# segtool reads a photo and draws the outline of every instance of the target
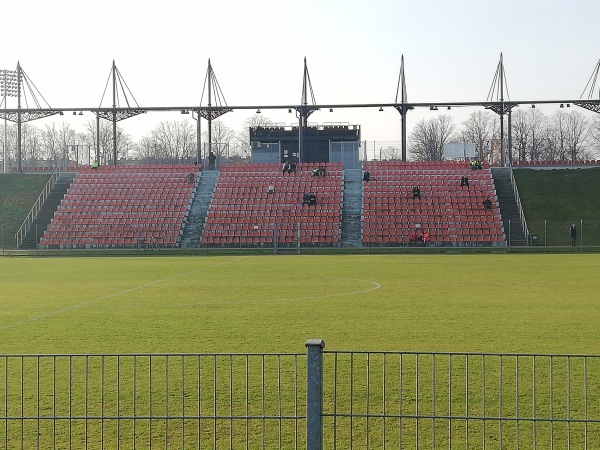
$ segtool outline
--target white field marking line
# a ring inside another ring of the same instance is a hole
[[[296,300],[315,299],[344,296],[352,295],[370,292],[381,288],[383,286],[381,284],[374,281],[355,278],[335,277],[323,277],[326,279],[333,279],[353,281],[357,281],[371,284],[374,286],[368,289],[364,289],[350,292],[339,292],[330,294],[315,296],[309,296],[294,298],[284,298],[271,300],[271,301],[286,300]]]
[[[322,277],[328,279],[348,280],[353,281],[358,281],[366,283],[370,283],[374,287],[350,292],[340,292],[316,296],[292,297],[284,297],[267,300],[248,301],[248,303],[257,304],[272,303],[282,301],[297,301],[311,299],[316,299],[345,296],[366,293],[380,289],[382,285],[374,281],[355,278],[333,277]],[[177,304],[178,307],[184,307],[204,305],[205,303],[196,302],[196,303]],[[238,302],[229,301],[231,302],[219,302],[219,305],[232,304],[238,304]]]
[[[125,294],[150,287],[161,283],[167,281],[187,276],[209,269],[241,260],[246,258],[249,256],[243,256],[233,260],[223,262],[187,272],[175,275],[138,286],[134,287],[115,293],[93,299],[77,304],[71,305],[61,309],[20,321],[0,327],[0,331],[2,331],[47,318],[76,309],[119,296]]]

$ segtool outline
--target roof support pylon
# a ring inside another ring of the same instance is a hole
[[[593,112],[600,113],[600,103],[596,100],[600,99],[600,83],[598,83],[600,76],[600,59],[595,67],[593,72],[580,97],[581,101],[574,102],[574,104],[588,110]],[[594,91],[598,85],[598,95],[597,99],[594,99]],[[587,94],[587,98],[583,97]]]
[[[111,82],[112,98],[112,107],[108,110],[100,110],[96,111],[97,119],[96,152],[96,161],[100,163],[100,118],[111,121],[113,134],[112,162],[115,167],[117,163],[117,122],[147,112],[144,110],[140,110],[138,104],[119,71],[116,66],[115,61],[113,60],[110,73],[105,88],[100,104],[100,108],[102,108],[102,104],[109,82]],[[121,98],[126,103],[126,107],[122,108],[120,104]],[[132,104],[130,98],[138,109],[134,109]]]
[[[406,115],[409,110],[413,109],[413,107],[406,104],[407,100],[406,83],[404,68],[404,54],[401,57],[401,63],[396,95],[395,102],[398,105],[394,106],[401,116],[401,121],[402,161],[407,162],[407,131]],[[400,93],[400,102],[398,102],[398,97]]]
[[[500,146],[501,166],[512,165],[512,109],[519,105],[505,100],[505,92],[508,99],[509,98],[508,89],[503,62],[503,55],[501,52],[500,58],[488,96],[487,101],[496,103],[492,104],[484,104],[484,107],[494,112],[500,116]],[[504,126],[504,115],[508,114],[508,155],[505,155]]]
[[[299,154],[298,156],[299,162],[305,162],[304,145],[304,135],[305,131],[308,126],[308,118],[312,113],[319,109],[314,107],[316,103],[315,97],[310,79],[310,76],[308,71],[306,57],[304,57],[303,84],[302,89],[301,106],[296,109],[299,122],[298,139],[299,146],[298,150]],[[311,103],[309,106],[309,94]]]

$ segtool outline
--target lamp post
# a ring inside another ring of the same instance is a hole
[[[4,120],[4,135],[3,158],[3,173],[7,173],[7,116],[6,112],[7,106],[7,96],[17,97],[18,93],[18,89],[17,72],[8,70],[0,70],[0,93],[3,97],[4,109],[5,109]]]

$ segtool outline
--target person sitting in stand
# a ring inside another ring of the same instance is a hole
[[[297,165],[296,162],[290,162],[288,172],[289,174],[294,173],[295,176],[296,174]]]
[[[322,177],[326,176],[326,171],[325,166],[319,166],[319,176],[324,176]]]
[[[470,162],[470,166],[472,170],[481,170],[483,167],[482,163],[480,160],[476,159],[472,159]]]
[[[312,194],[306,193],[303,196],[303,204],[309,204],[310,200],[310,195]]]
[[[309,196],[309,205],[316,205],[317,203],[316,195],[314,193],[310,193]]]
[[[189,172],[187,178],[188,176],[188,181],[190,184],[194,182],[194,174],[191,172]]]
[[[284,175],[289,172],[290,166],[289,162],[285,161],[287,162],[284,162],[282,172],[283,170],[283,175]]]
[[[420,201],[421,197],[420,190],[419,186],[414,186],[412,190],[413,199],[419,199]]]
[[[492,203],[490,197],[487,197],[483,202],[484,209],[487,210],[492,210]]]
[[[370,181],[371,175],[369,171],[365,171],[363,175],[363,181],[368,182]]]
[[[426,245],[431,241],[431,239],[428,231],[424,231],[422,230],[421,240],[425,246]]]
[[[99,163],[98,161],[94,161],[91,166],[91,167],[95,172],[99,167]]]
[[[274,194],[275,192],[275,187],[274,185],[270,185],[269,184],[267,193],[270,194]]]
[[[423,242],[423,231],[421,228],[417,228],[414,234],[409,235],[409,246],[410,244],[414,244],[416,245]]]
[[[320,171],[318,166],[317,168],[316,165],[312,170],[312,176],[315,177],[316,177],[320,175]]]
[[[465,187],[469,187],[469,180],[467,176],[462,176],[461,179],[460,186],[462,187],[467,186]]]

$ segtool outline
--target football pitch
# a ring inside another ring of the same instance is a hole
[[[600,255],[326,255],[114,257],[0,258],[0,341],[2,354],[185,353],[303,352],[307,338],[324,338],[327,350],[546,353],[600,354],[597,331],[600,327]]]

